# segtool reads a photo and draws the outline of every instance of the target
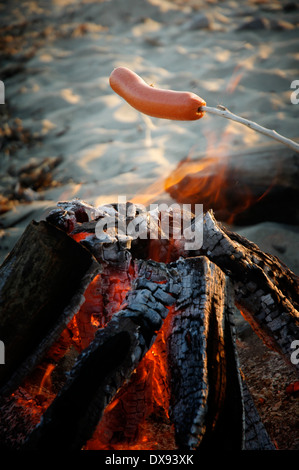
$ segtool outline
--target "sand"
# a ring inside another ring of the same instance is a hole
[[[299,3],[285,1],[147,0],[44,0],[25,2],[1,0],[0,5],[1,49],[1,77],[5,85],[5,105],[0,105],[1,126],[0,227],[0,263],[4,259],[30,220],[42,218],[58,201],[78,197],[96,205],[115,201],[119,195],[141,198],[148,187],[158,180],[167,177],[185,157],[194,158],[209,151],[238,154],[248,149],[248,153],[274,149],[284,151],[284,146],[239,124],[209,115],[196,122],[180,122],[156,119],[138,113],[110,89],[108,78],[114,67],[123,66],[130,68],[157,87],[191,91],[204,98],[209,106],[225,105],[233,112],[298,141],[299,104],[291,104],[291,82],[299,79]],[[267,220],[267,213],[264,222],[235,228],[267,251],[278,256],[299,275],[299,230],[291,219],[287,225]],[[41,168],[46,168],[45,158],[51,162],[45,176]],[[169,195],[161,194],[161,198],[169,199]]]

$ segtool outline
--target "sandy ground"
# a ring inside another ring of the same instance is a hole
[[[209,106],[225,105],[233,112],[298,141],[299,105],[291,103],[291,83],[299,78],[299,3],[286,1],[182,0],[75,0],[5,1],[0,2],[1,54],[1,78],[5,85],[5,105],[0,105],[1,134],[0,187],[0,263],[4,259],[30,220],[42,218],[57,201],[79,197],[96,205],[115,201],[118,195],[141,197],[151,184],[168,175],[186,157],[197,157],[212,147],[227,153],[249,152],[275,148],[284,151],[283,146],[243,126],[211,115],[194,122],[179,122],[150,118],[135,111],[110,89],[108,79],[111,72],[116,66],[127,66],[139,74],[149,83],[158,87],[192,91],[204,98]],[[292,220],[287,224],[273,223],[265,215],[264,222],[240,228],[240,232],[265,250],[278,256],[295,272],[299,274],[299,230]],[[298,448],[298,420],[294,420],[297,400],[285,394],[286,403],[274,437],[280,448]],[[290,430],[276,432],[287,421],[286,416],[291,416],[294,427],[292,440]],[[254,380],[254,370],[248,371]]]

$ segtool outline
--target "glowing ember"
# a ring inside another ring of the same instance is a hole
[[[169,419],[169,374],[168,369],[166,343],[171,321],[171,312],[169,312],[153,345],[144,357],[132,375],[129,383],[122,388],[112,402],[106,407],[105,412],[92,438],[86,443],[85,450],[132,450],[137,449],[141,450],[170,449],[176,449],[174,438],[174,429]]]
[[[51,374],[55,367],[55,365],[53,364],[49,364],[43,377],[40,385],[39,392],[37,393],[41,394],[45,385],[49,390],[51,387]]]

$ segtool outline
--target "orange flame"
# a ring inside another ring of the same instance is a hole
[[[230,132],[225,131],[220,141],[213,132],[209,132],[207,140],[207,148],[204,158],[197,160],[191,159],[190,155],[179,163],[169,176],[156,182],[152,185],[148,187],[146,191],[141,194],[136,195],[131,202],[138,202],[145,205],[150,204],[166,193],[169,193],[172,198],[180,203],[202,203],[206,205],[206,210],[212,208],[217,201],[217,205],[228,184],[227,179],[227,168],[228,158],[227,154],[232,136]],[[221,203],[225,206],[225,200]]]
[[[48,388],[52,387],[51,386],[51,376],[53,369],[54,371],[55,365],[53,364],[49,364],[47,367],[47,368],[41,381],[41,383],[39,389],[39,394],[42,394],[42,391],[45,386]]]
[[[143,450],[152,450],[161,448],[161,438],[167,441],[167,449],[175,448],[174,430],[169,421],[169,374],[167,360],[167,338],[169,334],[172,314],[171,308],[153,345],[145,355],[132,375],[129,383],[123,386],[116,396],[107,407],[94,435],[87,443],[85,447],[86,450],[132,450],[136,449]],[[166,436],[160,436],[166,432]]]
[[[239,68],[240,70],[241,65],[237,65],[234,70],[232,75],[226,88],[226,91],[231,94],[234,92],[241,80],[244,74],[244,72],[238,72]]]
[[[246,176],[246,165],[240,167],[230,154],[230,150],[233,146],[232,141],[234,136],[228,128],[220,138],[212,130],[206,135],[207,148],[204,156],[194,160],[190,155],[179,163],[175,169],[165,178],[161,179],[148,187],[143,193],[135,196],[132,201],[147,205],[156,201],[160,198],[165,199],[166,195],[179,204],[190,204],[193,209],[195,204],[203,204],[204,213],[212,208],[217,218],[229,224],[236,222],[239,223],[241,219],[245,220],[250,209],[257,206],[270,192],[278,177],[278,169],[267,188],[250,181],[250,177]],[[154,251],[153,256],[157,259]]]

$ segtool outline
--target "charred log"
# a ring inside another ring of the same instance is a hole
[[[82,350],[89,345],[98,327],[105,327],[112,317],[119,309],[124,300],[126,295],[131,288],[136,275],[135,269],[130,251],[131,241],[128,237],[122,237],[119,235],[112,237],[106,236],[99,240],[95,235],[91,235],[80,242],[93,254],[101,267],[100,273],[94,281],[94,285],[87,289],[85,296],[89,299],[81,308],[76,317],[76,322],[80,335],[80,342],[79,349]]]
[[[231,316],[234,308],[228,281],[222,271],[205,257],[197,257],[178,261],[176,265],[182,280],[182,290],[175,307],[176,311],[171,320],[171,333],[168,340],[168,356],[171,379],[171,394],[170,415],[175,427],[177,445],[181,448],[192,450],[213,447],[228,449],[242,449],[244,434],[243,425],[243,410],[241,386],[234,340],[231,333]]]
[[[151,346],[161,325],[168,312],[168,306],[174,303],[178,287],[174,279],[176,275],[175,271],[149,261],[140,263],[138,269],[139,278],[135,288],[130,293],[126,304],[123,309],[116,313],[106,327],[98,330],[90,346],[83,351],[79,357],[69,376],[67,383],[45,413],[41,422],[29,437],[24,447],[25,449],[38,450],[52,449],[79,450],[91,436],[106,407],[113,398],[118,390],[128,379],[146,352]]]
[[[0,367],[0,375],[1,395],[7,394],[16,388],[27,374],[34,368],[61,333],[84,300],[84,291],[98,271],[99,266],[96,261],[86,249],[75,242],[62,231],[45,221],[39,223],[31,222],[14,248],[0,268],[0,322],[1,340],[5,343],[6,355],[6,363]]]
[[[135,206],[131,205],[132,218],[138,217],[143,228],[144,238],[135,240],[130,249],[133,259],[137,245],[142,244],[144,251],[143,256],[151,256],[155,244],[159,244],[159,256],[168,261],[176,260],[180,256],[186,257],[202,254],[218,265],[233,281],[236,303],[245,318],[256,332],[268,346],[282,354],[289,363],[291,352],[291,343],[298,337],[299,307],[299,284],[298,277],[293,273],[275,256],[262,252],[256,245],[234,232],[230,232],[217,222],[211,211],[207,212],[204,217],[203,232],[203,247],[196,252],[186,252],[184,248],[185,240],[170,240],[161,239],[155,240],[149,240],[150,221],[148,222],[147,213],[137,210]],[[73,230],[78,232],[89,224],[89,230],[95,230],[96,220],[74,225]],[[123,226],[128,220],[114,208],[116,216]],[[163,235],[158,219],[157,234]]]
[[[151,259],[165,263],[179,259],[181,247],[174,244],[173,233],[176,222],[176,217],[173,211],[165,211],[153,210],[149,212],[144,207],[129,202],[125,204],[114,204],[110,206],[102,206],[95,208],[76,199],[69,202],[58,203],[59,208],[52,211],[46,219],[66,232],[77,241],[81,241],[94,253],[98,260],[116,264],[122,261],[120,251],[124,251],[128,248],[133,259]],[[169,219],[169,233],[165,233],[161,221],[164,217]],[[191,212],[188,216],[188,221],[192,218]],[[179,217],[183,215],[180,210]]]
[[[138,444],[144,449],[156,448],[158,442],[166,449],[176,449],[172,423],[169,418],[169,375],[167,365],[166,338],[169,330],[169,321],[172,311],[172,307],[169,313],[157,335],[154,344],[148,351],[130,377],[130,380],[121,387],[111,403],[105,408],[105,412],[96,429],[91,440],[83,447],[88,450],[94,449],[101,450],[111,449],[122,450],[132,446],[137,448]]]
[[[291,346],[293,341],[299,337],[299,281],[297,276],[291,271],[276,257],[261,251],[257,246],[238,234],[229,232],[216,221],[212,213],[208,211],[204,218],[202,255],[204,254],[229,276],[233,283],[236,304],[247,321],[268,346],[283,355],[289,364],[292,351]]]

